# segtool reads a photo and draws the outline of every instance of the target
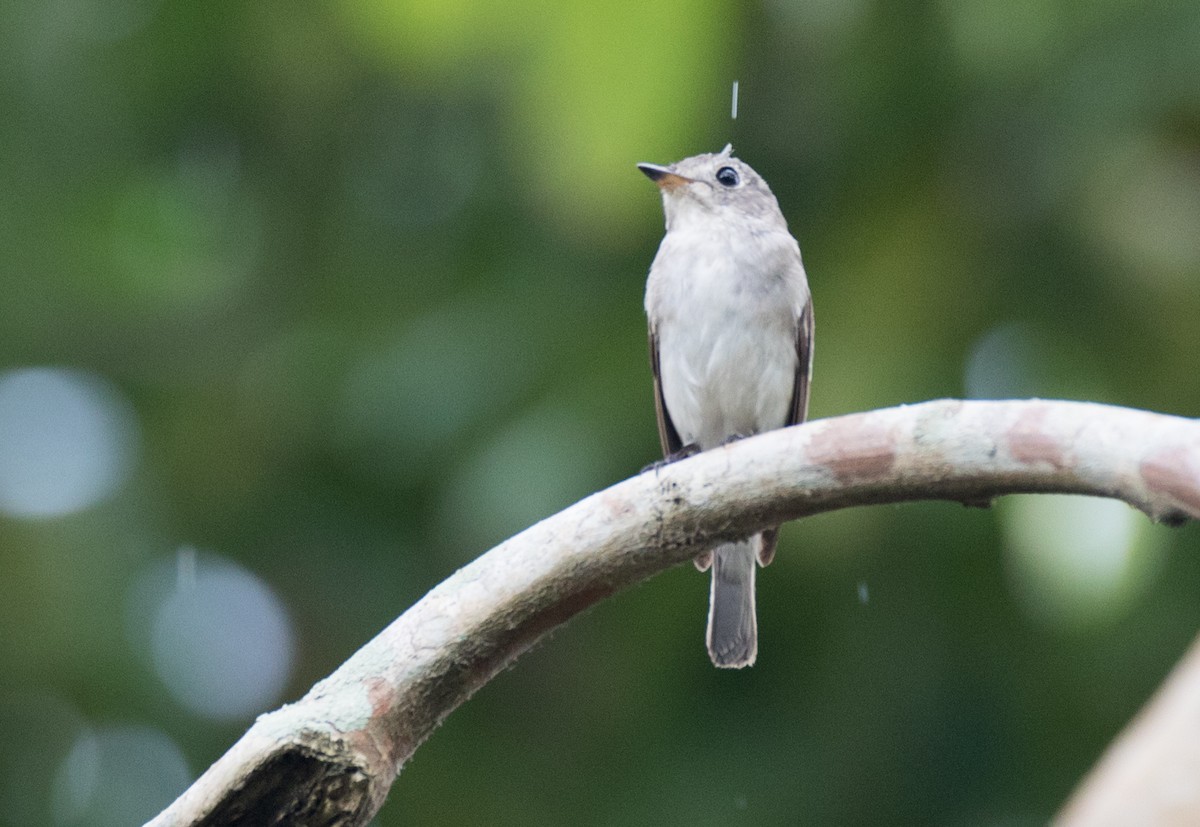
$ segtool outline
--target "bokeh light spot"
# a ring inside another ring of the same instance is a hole
[[[132,467],[137,447],[137,426],[132,407],[110,383],[93,374],[61,368],[25,368],[0,375],[0,510],[15,517],[36,518],[59,517],[91,506],[112,494],[124,483]]]
[[[191,778],[187,763],[179,747],[167,736],[158,730],[143,726],[128,725],[101,728],[81,734],[59,767],[55,779],[54,806],[55,824],[64,826],[113,827],[142,823],[157,814],[185,789]]]
[[[1085,628],[1120,615],[1147,582],[1156,556],[1148,536],[1149,524],[1140,514],[1121,501],[1102,498],[1061,495],[1032,495],[1009,498],[1000,504],[1010,578],[1018,598],[1032,617],[1050,626],[1067,629]]]
[[[586,416],[561,405],[538,408],[507,426],[452,476],[442,506],[443,535],[453,538],[455,547],[468,557],[579,500],[604,483],[606,465],[604,448],[591,435]]]
[[[196,715],[219,720],[240,719],[262,712],[277,702],[290,676],[295,646],[293,629],[282,602],[260,578],[230,560],[184,548],[174,561],[162,561],[136,582],[130,594],[130,633],[135,646],[146,649],[153,668],[177,702]]]
[[[1018,323],[1006,323],[988,330],[973,343],[967,357],[964,372],[964,382],[966,397],[976,399],[1010,399],[1036,395],[1039,347],[1032,334],[1025,325]]]
[[[81,735],[88,731],[87,723],[77,709],[62,698],[40,691],[0,696],[0,774],[0,825],[7,827],[21,827],[53,823],[52,804],[58,769]]]

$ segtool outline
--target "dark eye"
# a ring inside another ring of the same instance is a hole
[[[719,169],[716,174],[716,178],[718,182],[727,187],[735,187],[739,182],[739,176],[737,172],[733,167],[726,166]]]

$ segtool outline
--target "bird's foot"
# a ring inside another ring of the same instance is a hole
[[[667,456],[663,459],[652,463],[646,466],[642,469],[643,473],[650,470],[658,470],[667,465],[692,456],[700,452],[701,450],[699,445],[694,442],[684,446],[679,450]]]

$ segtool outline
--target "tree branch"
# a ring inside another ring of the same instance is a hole
[[[1194,825],[1200,812],[1200,687],[1200,641],[1198,637],[1152,699],[1131,722],[1079,786],[1055,822],[1060,827],[1124,827],[1128,825],[1155,825],[1159,827]]]
[[[448,714],[549,630],[614,592],[694,556],[699,549],[799,517],[852,506],[929,499],[985,504],[999,494],[1055,491],[1121,498],[1158,521],[1177,523],[1200,514],[1200,421],[1089,403],[1036,401],[966,402],[944,400],[817,421],[744,440],[632,478],[593,495],[502,543],[441,583],[299,701],[263,717],[151,825],[366,824],[382,804],[403,764]]]

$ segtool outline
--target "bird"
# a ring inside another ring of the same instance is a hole
[[[645,296],[657,422],[665,463],[759,433],[803,422],[807,415],[813,351],[813,304],[799,247],[767,182],[727,146],[721,152],[696,155],[669,165],[638,163],[637,168],[659,187],[663,205],[666,231],[650,267]],[[755,603],[755,562],[764,567],[772,561],[778,538],[778,526],[741,541],[726,543],[700,554],[694,562],[701,571],[712,568],[706,642],[711,661],[716,667],[737,668],[753,665],[757,656],[757,625]]]

